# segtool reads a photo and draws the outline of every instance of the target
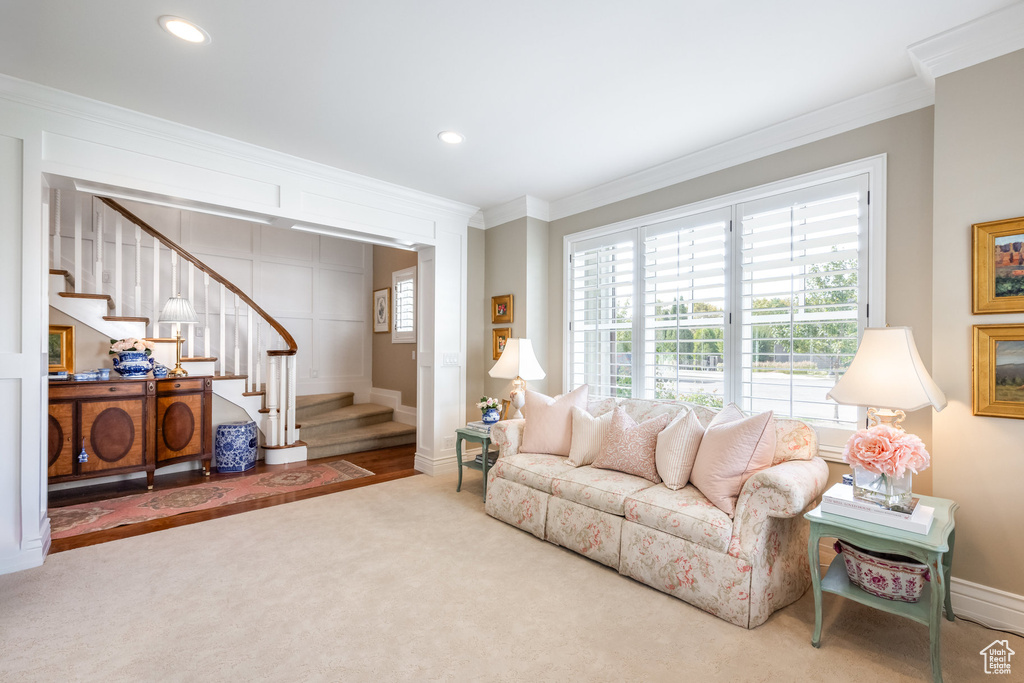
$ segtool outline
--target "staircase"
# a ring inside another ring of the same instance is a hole
[[[114,339],[133,337],[154,341],[156,359],[169,367],[174,367],[177,341],[157,319],[167,298],[180,293],[196,307],[199,323],[182,330],[182,366],[192,375],[213,375],[214,394],[241,407],[258,426],[266,463],[278,464],[415,442],[415,427],[393,422],[393,410],[374,404],[353,405],[353,393],[297,397],[296,392],[296,342],[286,329],[254,302],[245,293],[114,200],[92,196],[85,202],[76,200],[72,257],[62,253],[61,192],[54,190],[54,222],[49,289],[50,306]],[[106,247],[93,250],[93,261],[84,261],[83,220],[92,209],[93,241]],[[115,263],[103,263],[112,240]],[[313,441],[299,439],[300,420],[304,435]],[[145,257],[142,248],[144,235],[148,237]]]

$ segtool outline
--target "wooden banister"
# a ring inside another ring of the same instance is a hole
[[[202,271],[221,284],[229,291],[236,295],[249,306],[251,310],[261,316],[282,338],[287,349],[276,351],[267,351],[268,355],[294,355],[297,351],[297,345],[293,337],[284,327],[237,287],[211,268],[170,240],[157,230],[117,202],[107,197],[98,197],[99,200],[116,212],[142,229],[184,259],[190,262]]]

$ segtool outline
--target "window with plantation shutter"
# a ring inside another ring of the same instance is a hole
[[[416,268],[412,267],[400,271],[394,272],[392,278],[393,298],[393,318],[392,343],[416,343],[415,324],[415,286]]]

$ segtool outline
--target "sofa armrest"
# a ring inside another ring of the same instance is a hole
[[[491,441],[500,447],[499,458],[510,456],[518,453],[522,442],[525,424],[525,419],[515,419],[496,422],[491,428]]]
[[[819,456],[809,460],[796,460],[780,463],[752,475],[745,483],[738,498],[734,518],[733,536],[730,545],[730,554],[739,557],[752,557],[759,552],[758,546],[764,541],[762,532],[769,518],[791,518],[799,515],[816,501],[826,489],[828,475],[828,465]]]

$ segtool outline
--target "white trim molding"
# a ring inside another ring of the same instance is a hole
[[[545,221],[550,221],[550,207],[547,201],[529,195],[525,195],[500,205],[482,211],[483,223],[483,229],[489,229],[525,217],[530,217]]]
[[[393,421],[404,424],[415,426],[416,422],[417,408],[401,404],[401,392],[392,390],[373,387],[370,389],[369,398],[369,402],[384,406],[390,408],[394,411]]]
[[[1019,2],[916,43],[907,48],[917,74],[933,88],[936,78],[1010,53],[1024,48],[1024,3]]]
[[[979,623],[986,627],[1014,633],[1024,638],[1024,596],[1018,595],[954,577],[952,577],[950,585],[954,614]]]

